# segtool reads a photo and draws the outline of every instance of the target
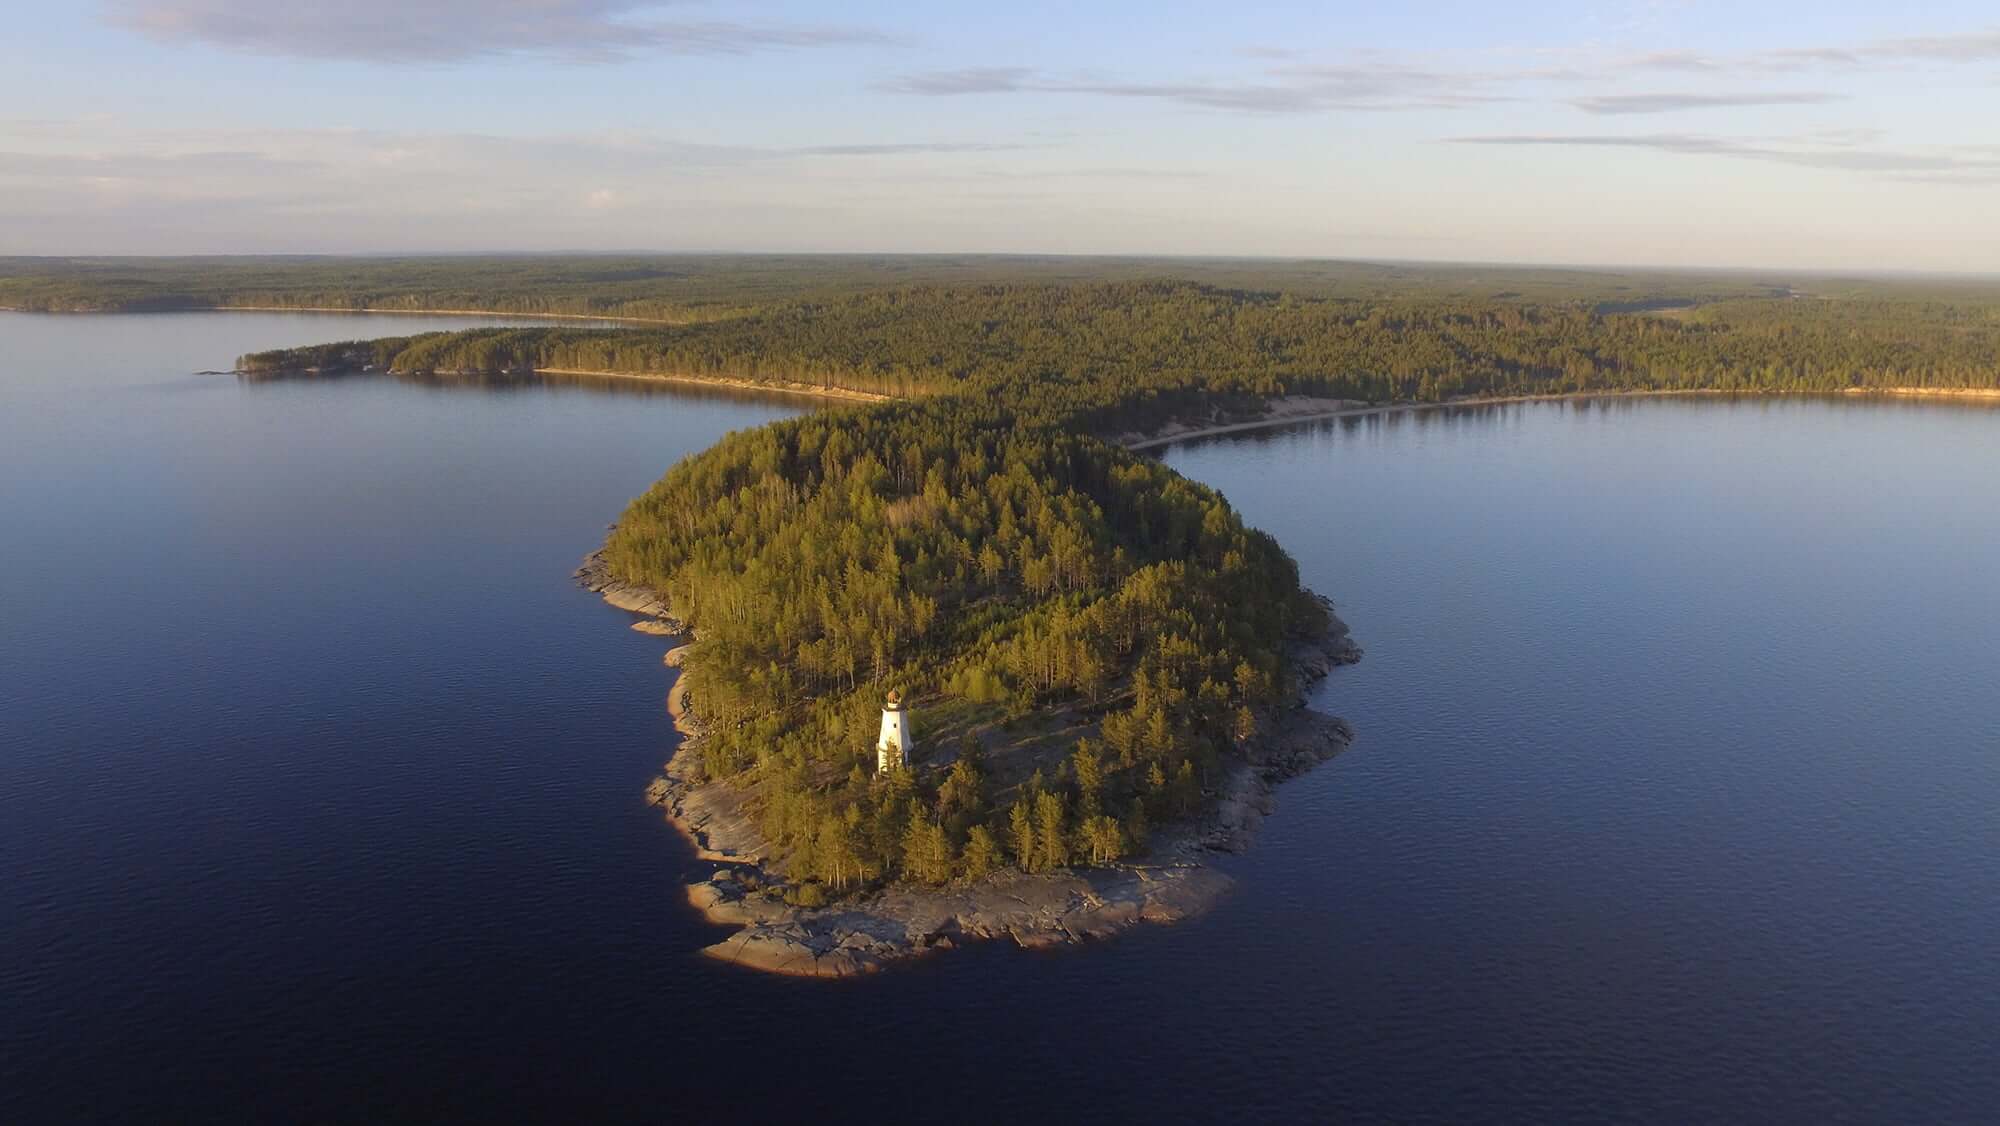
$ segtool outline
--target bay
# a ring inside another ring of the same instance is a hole
[[[809,409],[812,402],[608,381],[469,387],[366,378],[261,384],[190,374],[256,348],[474,324],[464,319],[210,313],[113,317],[0,317],[0,1120],[792,1117],[1357,1118],[1433,1121],[1773,1119],[1978,1120],[2000,1101],[1990,1069],[2000,972],[1986,939],[2000,922],[2000,714],[1989,656],[2000,629],[2000,507],[1983,494],[2000,463],[1994,411],[1952,404],[1718,398],[1549,404],[1346,420],[1169,447],[1167,463],[1218,488],[1297,557],[1307,584],[1336,598],[1368,655],[1318,692],[1360,735],[1353,751],[1285,788],[1254,852],[1225,862],[1240,891],[1206,919],[1068,952],[964,949],[856,983],[775,980],[697,958],[719,935],[681,901],[680,884],[705,870],[640,797],[671,742],[661,644],[572,584],[568,573],[630,496],[723,433]]]

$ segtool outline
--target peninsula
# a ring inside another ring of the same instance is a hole
[[[748,924],[744,936],[716,951],[766,969],[850,973],[949,939],[1006,933],[1029,943],[1101,934],[1142,919],[1177,919],[1207,906],[1226,882],[1190,864],[1194,841],[1240,842],[1267,800],[1269,781],[1344,747],[1346,728],[1302,709],[1301,684],[1356,653],[1325,602],[1300,589],[1294,564],[1268,537],[1247,528],[1219,496],[1156,463],[1089,436],[987,415],[977,404],[938,400],[829,411],[735,435],[676,468],[629,508],[583,577],[617,604],[644,614],[672,613],[689,633],[674,702],[690,732],[653,794],[708,854],[751,865],[693,893],[714,918]],[[917,745],[883,769],[876,742],[886,693],[908,699]]]
[[[687,893],[709,918],[741,929],[708,953],[765,971],[843,976],[972,939],[1006,936],[1024,945],[1077,941],[1205,910],[1228,885],[1201,857],[1246,843],[1277,781],[1334,755],[1352,738],[1344,723],[1304,707],[1306,687],[1358,652],[1327,601],[1302,588],[1292,559],[1213,491],[1134,451],[1166,440],[1300,418],[1469,400],[1690,391],[1985,393],[2000,383],[1990,301],[1817,299],[1796,288],[1643,300],[1479,298],[1435,291],[1384,299],[1223,287],[1173,279],[877,288],[806,300],[777,300],[673,328],[488,328],[253,354],[238,361],[245,378],[325,377],[369,370],[429,379],[519,377],[566,370],[733,384],[844,397],[857,402],[738,434],[679,464],[628,508],[579,576],[650,631],[679,636],[670,704],[685,736],[648,794],[720,869]],[[909,732],[910,746],[889,746],[883,731]]]

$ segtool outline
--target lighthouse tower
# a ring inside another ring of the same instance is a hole
[[[898,693],[891,691],[886,698],[877,747],[878,772],[883,772],[899,765],[906,765],[912,760],[915,747],[906,710],[903,706]]]

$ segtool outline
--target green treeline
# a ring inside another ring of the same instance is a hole
[[[389,370],[405,354],[415,355],[414,348],[435,342],[439,343],[456,334],[440,332],[408,337],[391,337],[360,341],[349,341],[294,347],[244,355],[237,360],[238,372],[253,377],[295,377],[301,375],[334,374]]]
[[[1762,278],[1749,274],[1398,264],[1318,260],[970,255],[756,255],[680,254],[516,255],[402,257],[322,256],[86,257],[0,257],[0,307],[48,311],[142,311],[238,305],[359,310],[473,309],[518,314],[607,316],[679,323],[809,300],[824,300],[898,287],[1109,283],[1169,279],[1237,289],[1276,289],[1304,295],[1376,301],[1417,297],[1640,309],[1782,293],[1799,284],[1845,296],[1881,290],[1884,284],[1846,279]],[[1968,282],[1896,283],[1895,292],[2000,298],[2000,288]]]
[[[523,315],[582,316],[682,322],[732,315],[752,302],[799,294],[805,287],[793,277],[803,268],[762,270],[735,280],[728,262],[717,258],[466,256],[410,258],[331,258],[297,257],[0,259],[0,306],[36,311],[145,312],[234,306],[362,311],[478,310]]]
[[[402,370],[481,372],[534,368],[652,372],[819,384],[899,397],[963,392],[993,397],[1038,418],[1101,430],[1290,392],[1376,401],[1436,401],[1473,394],[1509,395],[1624,390],[1836,391],[1854,387],[1992,387],[2000,376],[2000,307],[1903,300],[1773,298],[1719,302],[1672,314],[1602,314],[1585,307],[1425,300],[1378,302],[1216,289],[1185,282],[1065,286],[992,286],[893,290],[775,308],[711,323],[656,329],[483,329],[375,345],[376,359]],[[245,368],[303,366],[283,352],[244,357]]]
[[[952,398],[828,412],[736,434],[677,466],[627,509],[605,552],[616,575],[661,589],[699,637],[685,661],[708,733],[701,743],[706,774],[755,783],[768,836],[792,855],[794,873],[838,888],[881,875],[936,881],[1012,863],[1034,870],[1119,856],[1143,840],[1147,825],[1192,812],[1235,743],[1254,734],[1259,711],[1277,703],[1288,640],[1327,627],[1324,606],[1300,589],[1295,564],[1269,536],[1246,528],[1220,496],[1158,464],[1093,438],[1035,426],[973,399]],[[954,730],[1069,708],[1101,726],[1101,738],[1071,743],[1055,772],[1012,779],[970,739],[948,772],[872,774],[873,745],[885,690],[913,697],[930,739],[951,741]]]

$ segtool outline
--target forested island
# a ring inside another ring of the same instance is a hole
[[[747,926],[716,953],[759,968],[814,974],[854,973],[957,937],[1008,935],[1025,944],[1070,940],[1202,911],[1227,884],[1190,862],[1196,847],[1240,845],[1267,804],[1269,782],[1332,756],[1349,740],[1343,724],[1303,709],[1302,683],[1359,654],[1324,601],[1300,588],[1295,564],[1270,537],[1246,527],[1219,495],[1123,448],[969,400],[943,399],[828,411],[734,435],[677,467],[629,507],[583,577],[623,606],[668,616],[695,641],[669,655],[683,670],[672,707],[689,736],[651,793],[710,857],[742,863],[690,892],[713,919]],[[907,767],[875,770],[876,728],[888,693],[912,701],[920,742]]]
[[[726,281],[645,297],[631,285],[673,286],[658,277],[586,283],[535,310],[604,316],[645,306],[665,327],[480,329],[249,354],[237,364],[246,379],[328,377],[372,370],[417,379],[530,379],[550,370],[707,380],[885,399],[742,432],[679,464],[628,508],[583,573],[586,583],[692,640],[673,654],[688,738],[651,792],[709,855],[732,864],[690,893],[713,918],[746,928],[713,952],[769,970],[844,975],[959,938],[1008,934],[1025,944],[1068,940],[1200,911],[1227,883],[1197,866],[1201,848],[1240,845],[1269,801],[1269,784],[1336,753],[1350,737],[1341,723],[1303,709],[1304,686],[1358,651],[1279,545],[1244,524],[1222,496],[1129,449],[1151,437],[1293,414],[1483,398],[1635,392],[1983,392],[2000,384],[2000,291],[1978,285],[1771,282],[1734,276],[1683,278],[1273,263],[1262,278],[1243,263],[1142,264],[1067,260],[834,260],[815,275],[784,258],[763,269],[691,259],[682,271],[720,270]],[[907,769],[873,770],[876,724],[887,692],[911,701],[924,750]],[[357,299],[526,303],[501,288],[361,293]],[[41,280],[0,277],[0,294],[63,291],[82,303],[89,278],[55,271]],[[314,265],[270,291],[333,304]]]

